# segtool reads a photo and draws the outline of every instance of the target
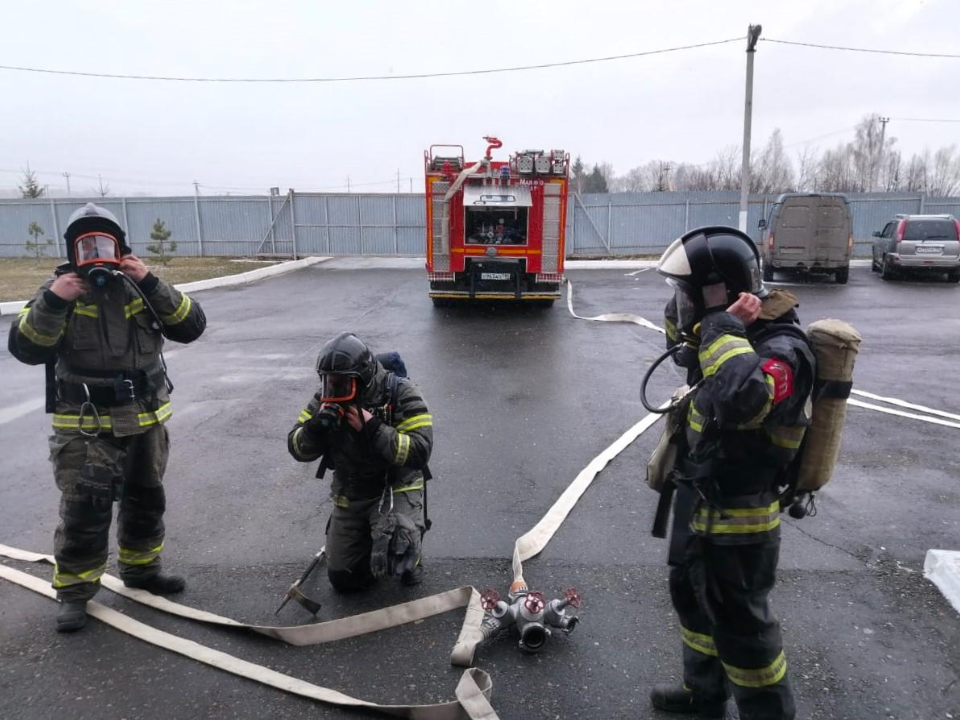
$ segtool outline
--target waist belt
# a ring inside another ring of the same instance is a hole
[[[146,368],[132,371],[108,371],[66,367],[66,372],[97,379],[95,384],[58,380],[58,398],[70,403],[81,404],[88,401],[97,406],[108,407],[123,405],[140,399],[156,405],[157,391],[163,382],[163,372],[158,362]]]

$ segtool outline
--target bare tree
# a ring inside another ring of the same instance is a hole
[[[928,185],[928,169],[930,162],[929,151],[925,151],[922,156],[915,153],[911,158],[906,168],[904,186],[904,190],[912,192],[926,192]]]
[[[752,164],[750,182],[752,192],[765,194],[792,190],[794,177],[792,164],[784,150],[781,130],[777,127],[771,135],[766,145]]]
[[[820,162],[819,153],[819,148],[807,146],[797,152],[797,172],[796,189],[801,192],[807,192],[815,190],[819,185],[819,166]]]
[[[110,186],[108,185],[105,186],[100,175],[98,173],[98,186],[97,191],[100,197],[106,197],[110,192]]]
[[[740,186],[741,166],[741,151],[739,145],[729,145],[719,151],[714,162],[713,171],[716,180],[714,190],[739,190]]]
[[[934,197],[947,197],[952,196],[960,192],[960,156],[956,155],[956,145],[941,148],[934,154],[932,164],[929,168],[927,192]]]
[[[845,144],[841,143],[833,150],[827,150],[823,155],[819,167],[819,189],[830,192],[848,192],[857,190],[857,180],[853,160],[853,150],[852,143]]]
[[[883,158],[880,174],[880,187],[886,192],[896,192],[901,190],[904,179],[903,176],[903,166],[902,155],[899,150],[891,149]]]

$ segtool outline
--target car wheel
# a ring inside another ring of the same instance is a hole
[[[767,262],[763,263],[762,271],[763,281],[774,281],[774,269],[772,265]]]
[[[954,271],[947,274],[947,283],[960,283],[960,270]]]
[[[849,279],[849,267],[837,270],[835,274],[835,279],[838,284],[847,284]]]
[[[875,252],[872,252],[871,261],[871,272],[880,272],[880,266],[877,261]]]
[[[890,262],[888,257],[884,256],[880,271],[881,280],[888,281],[895,279],[895,272]]]

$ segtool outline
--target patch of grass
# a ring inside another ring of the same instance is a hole
[[[173,259],[165,266],[150,264],[149,258],[143,258],[153,272],[167,282],[173,284],[183,283],[240,273],[275,264],[271,262],[239,262],[235,259],[223,257],[179,257]],[[29,300],[34,296],[39,288],[51,275],[58,262],[56,258],[43,258],[38,265],[35,259],[21,258],[0,258],[0,302],[24,300]]]

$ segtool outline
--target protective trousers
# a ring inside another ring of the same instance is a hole
[[[382,514],[392,513],[404,516],[422,533],[424,528],[423,491],[419,489],[393,493],[392,510],[389,506],[389,500],[379,497],[367,500],[349,500],[342,496],[334,496],[334,506],[326,534],[326,558],[329,580],[336,590],[348,592],[369,587],[375,580],[371,568],[371,555]]]
[[[726,700],[732,689],[742,720],[792,720],[795,716],[795,705],[786,674],[787,667],[778,624],[770,608],[768,596],[774,585],[779,552],[779,536],[758,543],[735,545],[713,543],[707,538],[694,535],[689,538],[683,562],[671,568],[670,585],[672,601],[680,619],[683,644],[684,683],[697,694],[711,700]]]
[[[121,579],[146,580],[160,573],[164,533],[165,496],[162,481],[169,455],[169,435],[164,425],[155,425],[144,433],[118,438],[110,435],[86,436],[58,431],[50,439],[51,456],[57,485],[61,492],[60,522],[55,532],[55,567],[53,586],[63,601],[87,601],[96,594],[106,567],[113,502],[118,501],[118,562]]]

